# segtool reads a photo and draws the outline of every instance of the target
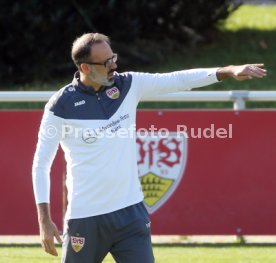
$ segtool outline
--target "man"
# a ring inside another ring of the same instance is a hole
[[[40,128],[38,142],[33,164],[33,184],[38,213],[42,248],[48,253],[56,256],[57,252],[54,245],[54,237],[63,244],[62,262],[83,263],[95,263],[102,262],[107,253],[111,253],[116,262],[125,263],[149,263],[154,262],[151,243],[150,230],[150,219],[143,203],[143,195],[139,181],[136,157],[136,136],[119,136],[118,131],[131,129],[135,123],[136,107],[141,98],[154,95],[185,90],[208,85],[230,77],[240,80],[265,77],[266,71],[261,64],[254,64],[216,68],[187,70],[163,74],[136,73],[132,72],[121,74],[116,73],[117,63],[117,54],[113,53],[107,36],[97,33],[89,33],[81,36],[73,42],[72,53],[72,58],[78,69],[72,82],[57,92],[46,105]],[[64,235],[63,242],[59,236],[57,228],[51,219],[49,199],[50,185],[50,168],[60,142],[64,152],[67,164],[67,176],[66,183],[68,191],[68,204],[64,224]]]

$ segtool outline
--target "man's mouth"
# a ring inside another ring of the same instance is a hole
[[[112,71],[108,73],[108,77],[111,78],[115,77],[114,76],[114,71]]]

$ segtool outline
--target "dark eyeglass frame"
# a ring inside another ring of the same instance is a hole
[[[91,65],[101,65],[105,67],[106,68],[111,66],[112,64],[117,62],[118,58],[118,54],[116,53],[114,53],[112,57],[107,59],[103,62],[80,62],[80,64],[83,63]]]

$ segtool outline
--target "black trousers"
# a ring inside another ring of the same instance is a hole
[[[154,259],[151,242],[150,221],[148,213],[143,203],[143,202],[106,214],[86,218],[76,219],[71,219],[65,222],[65,230],[63,239],[64,241],[62,251],[62,263],[101,263],[109,251],[117,263],[153,263]]]

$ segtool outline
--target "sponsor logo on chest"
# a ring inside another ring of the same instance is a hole
[[[74,105],[76,107],[82,105],[86,103],[85,100],[80,100],[82,101],[75,102]]]
[[[118,88],[114,86],[114,87],[111,88],[107,90],[106,91],[107,96],[112,99],[116,99],[119,98],[120,94],[120,92]]]

